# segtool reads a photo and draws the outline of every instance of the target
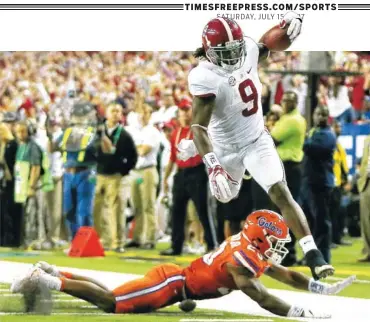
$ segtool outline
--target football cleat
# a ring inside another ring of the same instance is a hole
[[[45,272],[38,267],[37,266],[33,266],[25,275],[22,275],[16,278],[11,285],[10,290],[13,293],[20,293],[31,292],[36,289],[39,279],[40,275],[45,274]]]
[[[55,265],[52,265],[48,263],[43,261],[39,261],[36,265],[38,267],[46,273],[56,277],[59,277],[59,271]]]
[[[311,271],[313,278],[316,280],[328,277],[333,275],[335,271],[334,267],[326,262],[323,257],[323,256],[319,250],[315,249],[308,251],[305,257],[307,264]]]

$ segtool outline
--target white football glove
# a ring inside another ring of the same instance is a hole
[[[314,310],[308,309],[304,309],[302,317],[307,318],[323,319],[327,319],[331,318],[331,314],[324,312],[322,312]]]
[[[210,189],[213,196],[222,203],[226,203],[230,201],[233,197],[230,187],[230,185],[234,185],[238,186],[240,184],[235,180],[234,180],[228,172],[222,168],[215,154],[212,152],[204,155],[204,161],[208,169],[209,181]]]
[[[197,149],[193,141],[194,140],[183,139],[178,143],[177,148],[177,158],[180,160],[185,161],[192,157],[196,156],[198,153]]]
[[[323,319],[327,318],[331,318],[331,314],[314,310],[308,309],[303,308],[298,306],[292,306],[289,311],[287,315],[287,317],[297,317],[312,318]]]
[[[326,295],[330,295],[337,294],[350,285],[356,280],[356,276],[354,275],[350,276],[345,279],[334,284],[322,283],[324,282],[316,281],[311,278],[309,284],[308,290],[313,293],[316,293]]]
[[[280,23],[280,28],[285,28],[288,24],[289,26],[287,32],[287,34],[291,41],[294,41],[299,35],[301,31],[302,22],[302,18],[300,18],[300,16],[294,12],[290,11],[291,12],[286,13],[282,19]]]

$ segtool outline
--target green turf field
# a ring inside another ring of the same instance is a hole
[[[0,260],[28,263],[33,263],[42,260],[61,266],[106,271],[111,271],[123,273],[143,274],[152,266],[165,261],[170,261],[186,266],[195,256],[185,256],[172,258],[160,257],[157,252],[168,245],[160,244],[155,251],[131,250],[123,254],[112,253],[108,252],[104,258],[70,258],[62,252],[23,252],[7,249],[0,249]],[[27,321],[61,321],[67,319],[71,321],[144,321],[180,321],[185,322],[190,319],[205,320],[223,320],[234,319],[245,321],[252,319],[262,319],[262,321],[286,321],[285,319],[267,318],[261,318],[250,316],[198,309],[191,313],[183,313],[175,306],[153,314],[116,316],[104,315],[88,303],[80,300],[74,300],[70,296],[63,294],[56,294],[53,309],[53,317],[27,316]],[[355,262],[361,253],[361,240],[353,240],[354,245],[350,247],[346,246],[333,250],[333,263],[336,269],[335,278],[345,277],[349,275],[356,274],[359,281],[341,293],[341,296],[353,297],[370,299],[370,265]],[[6,285],[0,285],[0,312],[8,312],[21,313],[23,308],[20,297],[9,294]],[[277,289],[291,289],[267,277],[262,277],[262,281],[267,287]],[[14,315],[16,316],[0,315],[0,321],[24,321],[24,316]],[[307,273],[308,269],[304,267],[295,267],[294,269]],[[68,315],[74,313],[77,315]]]

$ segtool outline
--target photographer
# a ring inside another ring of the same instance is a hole
[[[120,196],[122,179],[125,176],[134,168],[138,158],[136,148],[133,140],[130,134],[124,129],[120,123],[122,116],[122,106],[113,101],[106,109],[106,120],[102,129],[102,136],[101,145],[98,152],[97,178],[94,211],[94,226],[102,240],[103,246],[107,249],[114,249],[118,252],[123,252],[124,234],[124,230],[125,224],[123,216],[123,204]],[[103,206],[107,208],[103,212]]]
[[[83,226],[93,226],[93,220],[92,214],[93,210],[93,202],[95,189],[97,153],[101,140],[101,133],[97,132],[98,121],[96,109],[88,102],[84,101],[76,101],[73,106],[71,113],[71,118],[69,126],[64,130],[62,135],[54,142],[52,150],[58,149],[62,152],[63,164],[65,171],[63,178],[63,213],[71,232],[73,239],[79,228]]]

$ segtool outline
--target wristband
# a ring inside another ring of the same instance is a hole
[[[325,288],[324,284],[318,281],[315,281],[312,277],[309,281],[308,290],[313,293],[323,294]]]
[[[300,307],[295,306],[291,306],[291,307],[288,312],[287,315],[287,317],[303,317],[304,315],[304,309]]]
[[[217,157],[214,152],[210,152],[205,155],[204,154],[203,160],[208,169],[216,166],[219,165],[220,165],[220,163]]]

